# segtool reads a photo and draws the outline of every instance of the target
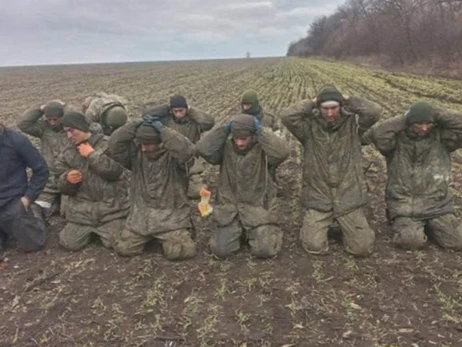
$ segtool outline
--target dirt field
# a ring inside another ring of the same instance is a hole
[[[279,169],[278,176],[282,187],[280,221],[286,236],[282,253],[275,259],[264,261],[252,259],[246,247],[227,261],[215,260],[207,251],[207,241],[214,228],[211,220],[201,220],[192,204],[197,226],[198,256],[191,261],[171,263],[163,258],[157,245],[150,245],[144,255],[130,259],[117,256],[96,242],[80,253],[68,253],[58,246],[58,233],[65,223],[57,217],[52,221],[47,249],[36,254],[19,254],[11,247],[7,252],[8,261],[0,270],[0,346],[241,346],[368,346],[462,346],[462,254],[443,251],[432,244],[424,251],[408,252],[393,248],[385,220],[383,194],[385,179],[385,165],[379,154],[371,148],[364,149],[366,163],[372,163],[367,175],[370,194],[369,218],[377,233],[376,252],[369,259],[356,259],[344,253],[338,237],[333,237],[330,255],[320,257],[310,256],[301,249],[297,241],[301,212],[298,201],[301,178],[300,146],[284,131],[293,148],[292,157]],[[13,125],[18,116],[28,107],[56,97],[78,106],[90,92],[104,91],[122,95],[132,100],[135,111],[142,103],[150,101],[166,102],[172,93],[183,93],[195,105],[223,118],[237,109],[240,96],[246,88],[258,90],[266,108],[276,111],[312,94],[322,83],[335,82],[344,93],[371,98],[385,106],[385,117],[403,112],[410,102],[422,99],[462,111],[462,81],[440,80],[363,69],[355,66],[297,59],[282,58],[190,62],[119,64],[48,67],[0,68],[0,116],[5,123]],[[457,153],[454,157],[454,191],[460,216],[462,173],[462,158]],[[211,168],[205,178],[213,190],[217,171]]]

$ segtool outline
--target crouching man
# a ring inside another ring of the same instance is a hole
[[[213,213],[213,217],[217,224],[217,229],[210,241],[210,248],[213,254],[219,257],[227,257],[240,248],[242,235],[247,240],[251,247],[252,254],[257,257],[264,258],[275,256],[280,250],[282,245],[283,233],[277,224],[276,203],[276,190],[272,178],[267,168],[279,166],[289,156],[289,148],[288,143],[273,133],[269,128],[261,127],[261,123],[255,116],[240,114],[224,125],[215,127],[200,140],[196,146],[198,153],[208,162],[213,165],[220,165],[220,172],[216,202]]]
[[[155,239],[161,242],[165,257],[170,260],[180,260],[194,257],[196,253],[196,247],[190,232],[192,228],[187,194],[188,180],[186,164],[195,155],[195,147],[190,140],[176,131],[163,125],[157,116],[151,115],[128,123],[112,134],[109,147],[111,156],[126,168],[132,171],[130,190],[131,208],[125,227],[116,243],[114,248],[119,255],[130,256],[142,253],[145,245],[150,239]]]
[[[15,239],[20,250],[27,252],[40,250],[45,244],[45,224],[43,220],[34,216],[31,210],[31,206],[43,190],[47,182],[49,172],[45,160],[27,137],[20,133],[7,128],[0,122],[0,262],[2,258],[3,251],[9,238]],[[26,168],[32,169],[32,177],[28,180]]]
[[[462,250],[462,224],[454,214],[454,203],[452,194],[449,187],[451,180],[451,160],[450,153],[462,147],[462,113],[435,108],[425,102],[418,102],[411,105],[406,114],[389,119],[374,127],[365,134],[365,138],[373,143],[382,154],[386,157],[388,177],[385,197],[388,209],[388,214],[394,234],[393,242],[402,247],[408,249],[417,249],[422,247],[426,244],[427,238],[425,231],[429,232],[436,242],[444,248]]]
[[[72,251],[77,251],[82,249],[90,243],[92,234],[98,235],[105,247],[111,248],[118,234],[122,228],[129,211],[128,182],[122,166],[106,154],[108,146],[107,138],[102,134],[94,134],[90,132],[90,125],[83,114],[76,112],[67,112],[62,119],[62,124],[71,142],[58,157],[56,164],[56,171],[58,182],[58,187],[62,194],[68,196],[65,214],[68,223],[60,233],[60,244],[65,248]]]

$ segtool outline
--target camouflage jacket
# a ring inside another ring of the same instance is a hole
[[[87,119],[91,123],[102,123],[102,117],[105,112],[110,108],[114,106],[120,106],[124,108],[127,112],[127,116],[130,117],[130,111],[128,105],[128,101],[122,97],[114,94],[108,94],[101,92],[86,98],[84,102],[82,107],[82,111]]]
[[[135,135],[137,127],[142,123],[137,120],[128,123],[115,131],[109,141],[110,156],[132,172],[130,188],[131,206],[130,214],[127,221],[127,226],[136,233],[140,235],[152,235],[173,230],[191,227],[190,210],[187,195],[188,180],[186,164],[195,154],[194,144],[187,138],[172,129],[164,127],[161,133],[161,139],[164,147],[151,155],[142,152],[136,142]]]
[[[70,222],[86,225],[97,226],[116,219],[125,218],[128,214],[129,210],[128,187],[128,180],[121,165],[106,155],[108,145],[107,138],[100,134],[90,136],[89,142],[95,150],[88,158],[81,157],[75,145],[69,144],[58,157],[56,163],[56,175],[59,190],[64,194],[69,196],[66,206],[66,219]],[[72,184],[67,181],[67,175],[70,170],[79,170],[83,175],[83,181],[77,184]]]
[[[268,166],[277,167],[289,156],[289,147],[287,142],[276,135],[268,128],[263,127],[260,134],[256,136],[256,142],[248,151],[241,151],[236,149],[232,138],[228,134],[224,125],[219,125],[206,134],[196,145],[197,152],[208,162],[214,165],[220,165],[220,174],[218,180],[218,190],[216,198],[216,205],[213,212],[213,217],[218,224],[223,226],[227,225],[238,215],[244,227],[248,229],[267,224],[276,223],[277,216],[274,212],[276,193],[274,183],[268,171]]]
[[[66,134],[62,128],[57,131],[53,130],[45,120],[41,119],[43,115],[43,111],[38,107],[34,107],[26,111],[17,125],[21,131],[29,135],[40,139],[40,150],[46,162],[50,172],[44,192],[54,194],[59,193],[55,177],[55,162],[61,150],[69,144]]]
[[[451,182],[451,163],[450,152],[462,147],[462,113],[437,109],[434,116],[436,125],[428,136],[420,137],[413,134],[408,128],[405,115],[394,117],[378,124],[368,131],[364,136],[375,145],[380,152],[386,157],[388,177],[385,196],[391,220],[403,216],[418,219],[430,219],[454,211],[453,197],[449,187]]]
[[[288,129],[301,143],[304,149],[302,200],[304,207],[324,212],[333,211],[336,216],[340,216],[350,212],[364,205],[368,200],[366,184],[362,167],[361,144],[362,134],[380,119],[382,108],[376,103],[356,97],[350,97],[342,109],[340,118],[332,124],[324,120],[319,109],[315,107],[311,100],[304,100],[286,109],[281,112],[281,121]]]
[[[202,133],[211,129],[215,123],[214,117],[199,109],[191,106],[186,117],[179,121],[175,120],[170,111],[170,107],[168,104],[164,104],[153,107],[162,115],[161,120],[164,125],[175,130],[184,136],[186,136],[191,142],[196,143],[200,138]]]

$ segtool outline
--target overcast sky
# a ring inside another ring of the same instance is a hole
[[[1,8],[0,33],[0,65],[22,65],[99,62],[171,60],[245,57],[247,50],[254,56],[284,56],[289,42],[304,36],[311,21],[318,16],[331,13],[345,0],[215,0],[22,0],[0,0]]]

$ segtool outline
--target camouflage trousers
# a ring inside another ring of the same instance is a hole
[[[407,217],[400,217],[393,219],[391,228],[394,234],[393,239],[394,243],[399,246],[406,249],[418,249],[423,247],[427,241],[427,236],[425,232],[427,230],[437,244],[444,248],[458,250],[462,250],[462,224],[452,212],[433,219],[425,220],[418,220]]]
[[[336,220],[341,228],[343,243],[346,251],[351,254],[357,256],[369,256],[372,252],[375,239],[375,233],[370,227],[366,219],[362,208],[360,208],[339,217],[334,217],[334,211],[322,212],[310,209],[305,212],[303,223],[300,233],[300,237],[303,248],[309,253],[316,254],[324,254],[328,253],[329,246],[328,237],[328,229],[332,226]]]
[[[60,244],[66,249],[72,251],[78,251],[84,249],[91,241],[92,234],[99,236],[104,247],[108,248],[112,248],[117,238],[125,223],[125,219],[118,219],[96,227],[96,226],[83,225],[69,222],[59,234]]]
[[[54,214],[60,210],[60,206],[61,194],[57,193],[52,193],[42,192],[38,198],[36,199],[35,204],[31,207],[33,212],[35,216],[47,220]]]
[[[275,256],[280,252],[283,240],[283,233],[280,228],[275,225],[264,225],[245,231],[237,216],[229,225],[218,227],[215,233],[211,238],[209,244],[211,252],[218,257],[224,258],[229,256],[241,248],[241,239],[244,238],[250,245],[252,255],[259,258],[266,258]]]
[[[182,229],[146,236],[140,235],[125,227],[120,234],[114,246],[115,251],[120,255],[125,256],[134,256],[142,253],[145,245],[149,241],[153,239],[160,241],[162,245],[164,256],[170,260],[182,260],[194,257],[196,254],[196,246],[191,237],[191,233],[186,229]]]

